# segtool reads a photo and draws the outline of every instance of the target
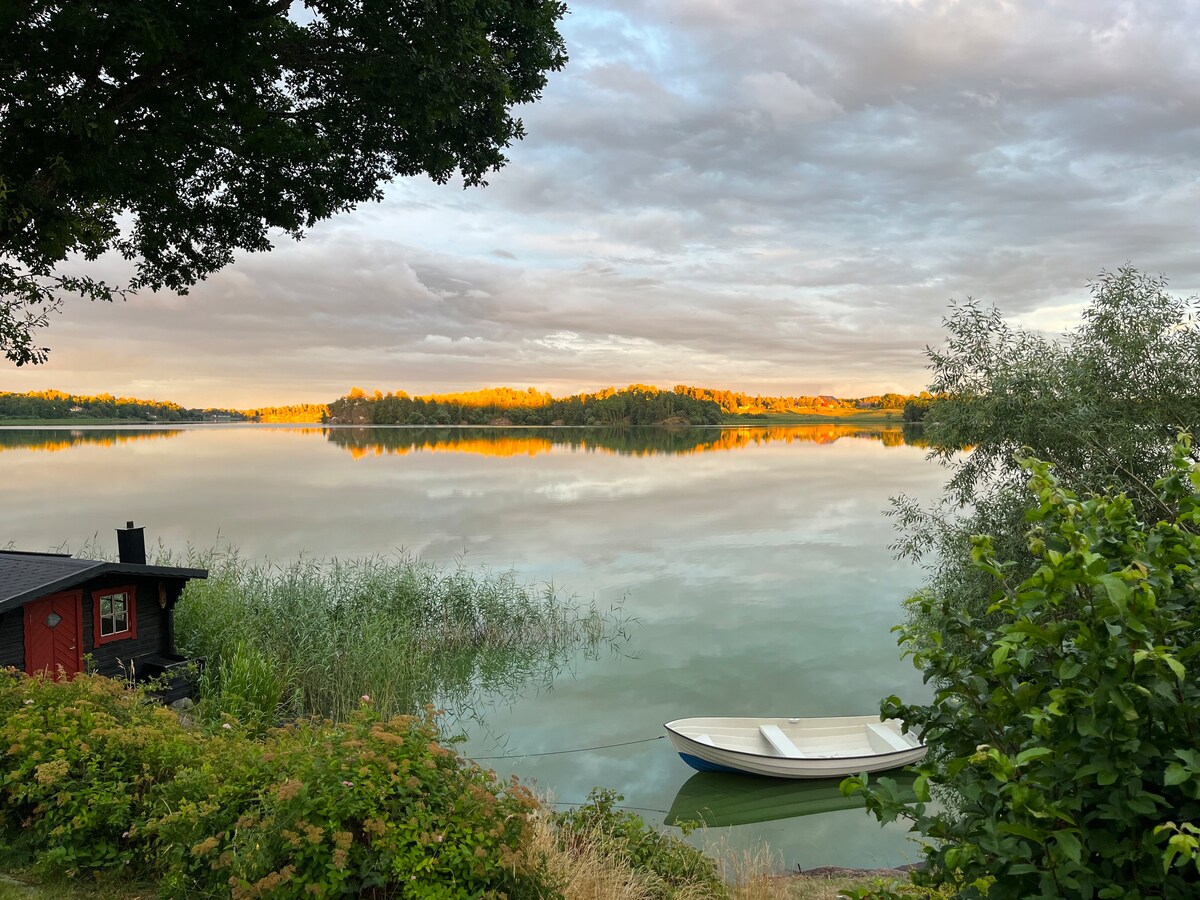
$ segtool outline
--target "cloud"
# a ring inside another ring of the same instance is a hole
[[[750,109],[764,112],[776,123],[801,123],[822,121],[843,112],[841,105],[830,97],[821,95],[807,85],[799,84],[782,71],[746,74],[741,80],[744,101]]]
[[[550,80],[543,101],[521,110],[528,133],[487,189],[466,191],[413,178],[389,187],[385,201],[318,227],[306,242],[240,260],[183,298],[139,298],[119,310],[75,304],[49,334],[55,350],[48,368],[13,372],[14,386],[120,390],[120,383],[162,384],[185,402],[254,395],[261,402],[325,398],[356,382],[412,390],[504,383],[574,389],[626,382],[686,381],[789,392],[867,393],[924,386],[922,346],[938,342],[946,300],[974,294],[1032,323],[1056,324],[1085,297],[1088,278],[1126,262],[1169,275],[1180,294],[1200,287],[1200,265],[1191,246],[1200,181],[1200,8],[1184,3],[819,0],[736,4],[722,0],[610,0],[574,9],[563,25],[573,61]],[[240,387],[222,394],[222,376]]]

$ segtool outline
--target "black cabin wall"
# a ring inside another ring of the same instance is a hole
[[[140,662],[158,657],[167,652],[167,629],[165,620],[169,613],[159,606],[158,578],[141,580],[124,576],[116,575],[89,582],[85,585],[82,614],[83,622],[84,652],[92,659],[88,670],[107,676],[127,676],[135,672]],[[94,594],[109,589],[122,587],[132,585],[135,591],[136,638],[118,640],[95,646]]]
[[[0,668],[12,666],[22,671],[25,670],[23,609],[19,608],[0,614]]]

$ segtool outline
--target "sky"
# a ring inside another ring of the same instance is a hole
[[[947,302],[975,296],[1027,327],[1059,331],[1073,326],[1099,273],[1127,264],[1167,277],[1175,294],[1200,290],[1196,227],[1200,213],[1200,4],[1185,2],[922,0],[593,0],[574,4],[561,26],[571,60],[536,103],[520,109],[528,133],[484,189],[407,178],[388,186],[385,199],[323,223],[298,244],[284,237],[270,253],[243,256],[185,296],[144,294],[112,307],[71,300],[43,336],[53,352],[43,367],[0,365],[0,390],[58,389],[238,407],[332,400],[352,387],[416,393],[506,385],[569,393],[622,384],[691,384],[782,395],[912,393],[927,385],[924,347],[940,343]]]

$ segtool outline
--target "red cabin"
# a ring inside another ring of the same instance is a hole
[[[56,678],[68,677],[86,670],[109,676],[148,678],[179,673],[187,661],[176,653],[173,610],[188,580],[207,577],[207,570],[146,565],[144,531],[130,523],[118,532],[119,562],[78,559],[65,554],[0,551],[0,668],[10,666],[29,673],[47,672]],[[177,681],[169,699],[187,691]]]

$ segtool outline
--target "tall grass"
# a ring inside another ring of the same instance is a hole
[[[247,698],[270,702],[278,681],[278,713],[283,716],[324,715],[340,721],[357,708],[365,694],[383,715],[410,713],[429,702],[460,713],[482,697],[513,695],[532,682],[547,683],[581,651],[594,653],[621,632],[619,616],[560,598],[551,586],[535,587],[519,582],[514,573],[456,567],[447,569],[406,556],[340,560],[303,559],[283,565],[249,562],[231,550],[214,550],[173,562],[209,568],[209,579],[190,582],[176,611],[177,644],[184,654],[207,657],[209,693],[230,694],[232,708],[222,710],[241,719],[249,713]]]
[[[906,896],[925,897],[937,896],[901,884],[898,879],[873,875],[826,878],[799,878],[783,871],[782,860],[765,843],[748,850],[732,849],[726,838],[702,834],[703,851],[642,822],[640,818],[611,805],[611,792],[594,792],[585,806],[565,813],[549,812],[553,804],[548,798],[530,818],[525,854],[539,861],[565,900],[836,900],[846,891],[886,886]]]
[[[285,685],[282,675],[264,653],[242,642],[238,642],[216,659],[215,664],[205,669],[200,679],[200,692],[212,714],[232,717],[254,731],[261,731],[275,724],[281,713]]]

